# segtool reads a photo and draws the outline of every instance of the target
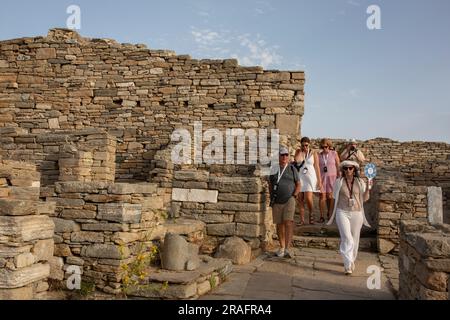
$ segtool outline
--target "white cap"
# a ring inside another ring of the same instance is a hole
[[[287,148],[283,146],[284,147],[281,147],[279,151],[279,155],[289,154],[289,152]]]

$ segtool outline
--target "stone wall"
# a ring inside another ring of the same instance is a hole
[[[267,240],[265,236],[267,228],[266,218],[270,213],[266,204],[266,198],[263,178],[255,176],[249,176],[245,177],[219,174],[217,167],[204,170],[182,170],[174,172],[172,195],[172,213],[176,216],[183,216],[197,219],[206,223],[206,227],[209,243],[204,243],[203,252],[212,253],[226,237],[237,236],[242,238],[248,242],[252,249],[257,250],[261,247],[261,242]]]
[[[399,240],[399,229],[401,221],[415,221],[426,224],[428,222],[429,212],[428,199],[429,187],[417,186],[409,186],[404,183],[396,183],[390,185],[388,184],[381,186],[378,208],[379,208],[377,230],[378,249],[380,253],[398,252]]]
[[[49,288],[47,280],[50,274],[50,266],[48,262],[52,258],[54,249],[53,235],[54,231],[54,222],[47,216],[53,214],[56,203],[39,201],[40,182],[40,176],[36,169],[35,165],[23,162],[4,160],[0,158],[0,299],[29,299],[41,297]]]
[[[0,128],[0,155],[10,159],[32,162],[36,164],[41,176],[41,186],[53,185],[57,181],[114,181],[116,164],[115,162],[116,138],[103,130],[95,129],[72,131],[67,131],[39,134],[27,134],[22,128]]]
[[[387,181],[391,182],[395,180],[413,186],[436,186],[442,188],[443,195],[444,221],[450,222],[450,144],[437,142],[421,142],[417,141],[407,142],[399,142],[383,138],[378,138],[365,141],[358,141],[358,148],[362,150],[366,158],[367,162],[371,162],[377,165],[378,171],[377,183],[380,187]],[[377,201],[371,201],[367,206],[374,221],[377,219]],[[332,139],[334,145],[337,151],[341,151],[347,143],[344,139]],[[377,200],[380,195],[376,185],[372,196]],[[320,138],[313,141],[314,147],[318,149]]]
[[[98,182],[56,182],[52,195],[48,189],[47,199],[56,202],[56,211],[52,217],[55,224],[55,256],[52,260],[51,279],[62,280],[71,275],[65,272],[70,265],[81,266],[82,278],[86,283],[95,283],[98,288],[110,293],[119,293],[121,289],[122,277],[122,267],[132,262],[138,253],[141,244],[151,245],[151,241],[165,235],[158,234],[158,226],[164,222],[166,215],[163,206],[163,197],[159,194],[157,184],[143,183],[138,184]]]
[[[147,181],[150,164],[156,152],[166,147],[175,128],[185,128],[192,131],[194,121],[202,121],[203,129],[214,128],[279,128],[287,142],[297,140],[304,108],[304,88],[305,76],[303,72],[264,71],[261,67],[243,67],[238,65],[236,60],[195,60],[186,55],[177,55],[171,51],[147,49],[144,45],[119,44],[112,40],[83,38],[70,30],[52,29],[46,37],[14,39],[0,42],[0,127],[19,127],[32,134],[44,133],[50,130],[78,130],[88,128],[103,128],[118,138],[116,180],[130,179]]]
[[[438,225],[434,227],[415,221],[403,221],[401,227],[399,261],[400,278],[399,289],[399,298],[413,300],[449,300],[450,250],[450,229],[449,225]]]

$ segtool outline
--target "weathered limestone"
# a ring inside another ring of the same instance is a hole
[[[167,233],[164,239],[164,244],[161,255],[162,255],[162,268],[169,270],[176,271],[181,271],[186,270],[191,271],[197,269],[199,265],[199,261],[198,252],[199,249],[197,245],[188,242],[182,237],[176,234]]]
[[[220,285],[231,271],[233,267],[231,261],[226,259],[215,259],[208,256],[200,256],[201,260],[198,269],[191,271],[182,271],[176,272],[165,270],[148,269],[148,276],[139,287],[132,287],[126,292],[130,296],[135,296],[151,298],[174,299],[195,299]],[[163,286],[166,282],[167,286]]]
[[[98,288],[107,292],[116,293],[120,292],[121,282],[121,276],[120,266],[130,263],[135,259],[137,244],[151,240],[152,233],[162,222],[161,212],[163,208],[157,185],[148,183],[131,184],[127,183],[116,183],[104,181],[65,181],[56,183],[52,193],[47,194],[49,199],[55,199],[57,204],[56,209],[58,216],[53,218],[55,225],[55,257],[50,261],[52,278],[61,281],[69,276],[66,271],[69,266],[73,265],[80,266],[84,280],[95,283]]]
[[[27,163],[0,159],[0,295],[0,299],[30,299],[37,298],[48,289],[47,279],[50,273],[50,268],[48,261],[52,258],[54,247],[53,238],[55,225],[50,217],[46,215],[39,215],[44,211],[50,214],[54,212],[54,206],[40,206],[43,202],[39,201],[39,181],[40,177],[35,166]]]
[[[217,258],[223,258],[230,259],[234,264],[241,265],[249,263],[251,259],[251,249],[249,245],[244,241],[240,238],[236,237],[232,237],[226,239],[224,243],[220,246],[216,255]]]
[[[437,225],[434,227],[415,221],[404,221],[401,225],[401,231],[399,259],[400,275],[400,280],[399,295],[400,299],[439,300],[446,300],[450,299],[448,284],[450,273],[450,229],[448,225]]]
[[[392,251],[398,251],[399,237],[399,227],[400,221],[413,220],[420,221],[425,223],[429,215],[428,210],[428,187],[416,187],[399,184],[391,185],[387,184],[381,187],[378,207],[379,211],[378,216],[378,249],[380,253],[388,253]]]

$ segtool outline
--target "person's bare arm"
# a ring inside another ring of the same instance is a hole
[[[370,198],[370,191],[369,186],[369,182],[368,179],[365,187],[365,191],[363,195],[363,198],[364,202],[368,201]]]
[[[357,158],[361,163],[365,162],[366,159],[365,158],[363,154],[359,149],[356,154]]]
[[[340,163],[340,161],[339,156],[336,156],[335,158],[335,162],[337,174],[337,177],[340,177],[341,175],[341,173],[339,169]]]
[[[314,166],[316,174],[317,180],[317,189],[319,189],[320,190],[322,186],[320,170],[319,164],[319,160],[317,152],[314,152]]]
[[[296,197],[297,197],[300,192],[301,188],[301,184],[300,181],[298,181],[294,184],[296,185],[295,188],[293,196]]]

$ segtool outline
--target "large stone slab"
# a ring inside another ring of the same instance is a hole
[[[117,222],[124,223],[139,223],[141,219],[141,204],[114,203],[109,203],[105,204],[98,204],[98,212],[97,219]]]
[[[46,216],[27,216],[21,217],[0,216],[0,237],[5,236],[9,237],[10,241],[15,242],[24,242],[42,239],[48,239],[53,237],[55,225],[52,220],[52,219]]]
[[[175,180],[188,181],[207,182],[209,177],[209,173],[210,172],[206,171],[192,170],[194,171],[176,171],[174,174],[174,178]]]
[[[0,269],[0,288],[17,288],[22,287],[34,282],[44,279],[48,277],[50,273],[50,264],[43,264],[39,263],[34,265],[17,270]]]
[[[236,193],[245,194],[260,193],[262,190],[262,186],[260,178],[253,177],[249,178],[241,177],[218,177],[214,176],[209,178],[209,189],[213,189],[217,190],[222,193]]]
[[[68,182],[55,182],[55,189],[57,193],[97,193],[101,190],[109,187],[110,183],[104,182],[85,182],[72,181]]]
[[[428,204],[428,220],[430,224],[434,225],[443,223],[443,209],[442,192],[442,188],[440,187],[428,187],[428,192],[427,196]]]
[[[172,200],[176,201],[187,202],[210,203],[217,203],[218,194],[217,190],[193,189],[172,188]]]
[[[128,247],[122,247],[122,250],[119,246],[112,244],[96,244],[82,247],[81,256],[96,258],[114,259],[119,260],[129,258],[130,254]]]
[[[14,199],[0,199],[0,215],[19,216],[32,215],[37,213],[37,205],[38,203],[34,201]]]
[[[122,195],[127,194],[153,194],[157,192],[157,184],[151,183],[139,183],[135,184],[127,183],[115,183],[111,185],[110,185],[108,189],[108,192],[114,194],[118,194]]]

